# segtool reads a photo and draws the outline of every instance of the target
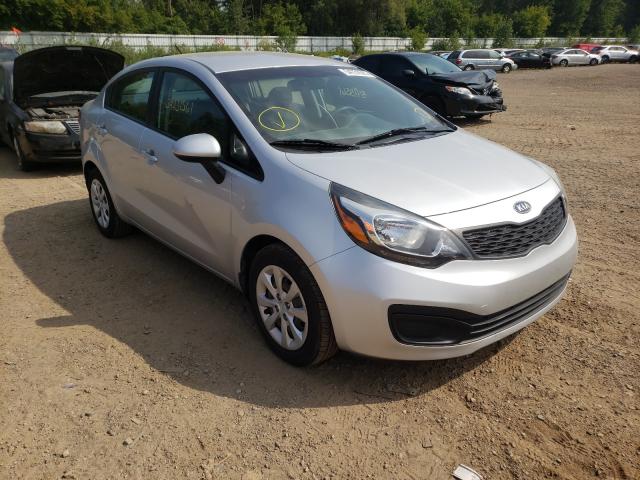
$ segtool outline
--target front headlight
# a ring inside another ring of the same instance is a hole
[[[24,125],[26,131],[34,133],[59,134],[67,133],[67,129],[63,123],[59,121],[28,121],[24,123]]]
[[[449,86],[445,86],[445,89],[450,92],[459,94],[464,95],[472,96],[473,94],[468,88],[462,87]]]
[[[492,87],[492,90],[498,90],[500,87],[499,83],[497,81],[495,82],[494,83]]]
[[[455,259],[470,259],[471,255],[461,241],[447,229],[412,213],[335,183],[331,183],[330,194],[339,222],[345,231],[357,245],[379,256],[402,263],[429,268],[435,268]]]

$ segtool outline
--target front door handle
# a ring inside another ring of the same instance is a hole
[[[156,163],[158,162],[158,158],[155,154],[154,150],[149,148],[150,149],[146,149],[142,150],[142,152],[150,163]]]

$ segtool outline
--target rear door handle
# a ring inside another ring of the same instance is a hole
[[[149,161],[149,162],[153,163],[157,163],[158,161],[157,155],[156,157],[155,154],[154,150],[149,148],[150,149],[143,149],[142,152]]]

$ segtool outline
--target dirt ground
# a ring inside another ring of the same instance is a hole
[[[114,242],[101,237],[93,223],[78,167],[50,167],[28,174],[17,172],[12,152],[0,147],[0,479],[282,479],[447,479],[458,463],[470,465],[488,479],[531,479],[640,478],[640,287],[640,65],[609,65],[600,67],[526,71],[499,76],[510,110],[489,120],[462,125],[467,129],[554,166],[564,181],[580,237],[580,256],[565,299],[552,311],[514,337],[466,358],[448,361],[409,363],[379,361],[342,354],[315,369],[296,369],[281,362],[266,348],[239,292],[141,233]]]

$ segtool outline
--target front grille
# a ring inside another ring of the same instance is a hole
[[[68,120],[64,122],[70,130],[76,134],[80,135],[80,128],[79,121],[75,120]]]
[[[553,242],[561,232],[566,222],[566,212],[562,198],[558,197],[543,210],[539,216],[528,222],[521,224],[509,224],[495,225],[463,232],[464,239],[477,258],[485,259],[502,258],[524,256],[536,247]]]
[[[537,294],[513,306],[496,313],[484,316],[460,310],[438,307],[431,307],[404,305],[392,305],[388,310],[390,328],[395,338],[402,343],[416,345],[451,345],[479,339],[513,326],[531,317],[549,305],[561,295],[571,275],[567,275]]]

